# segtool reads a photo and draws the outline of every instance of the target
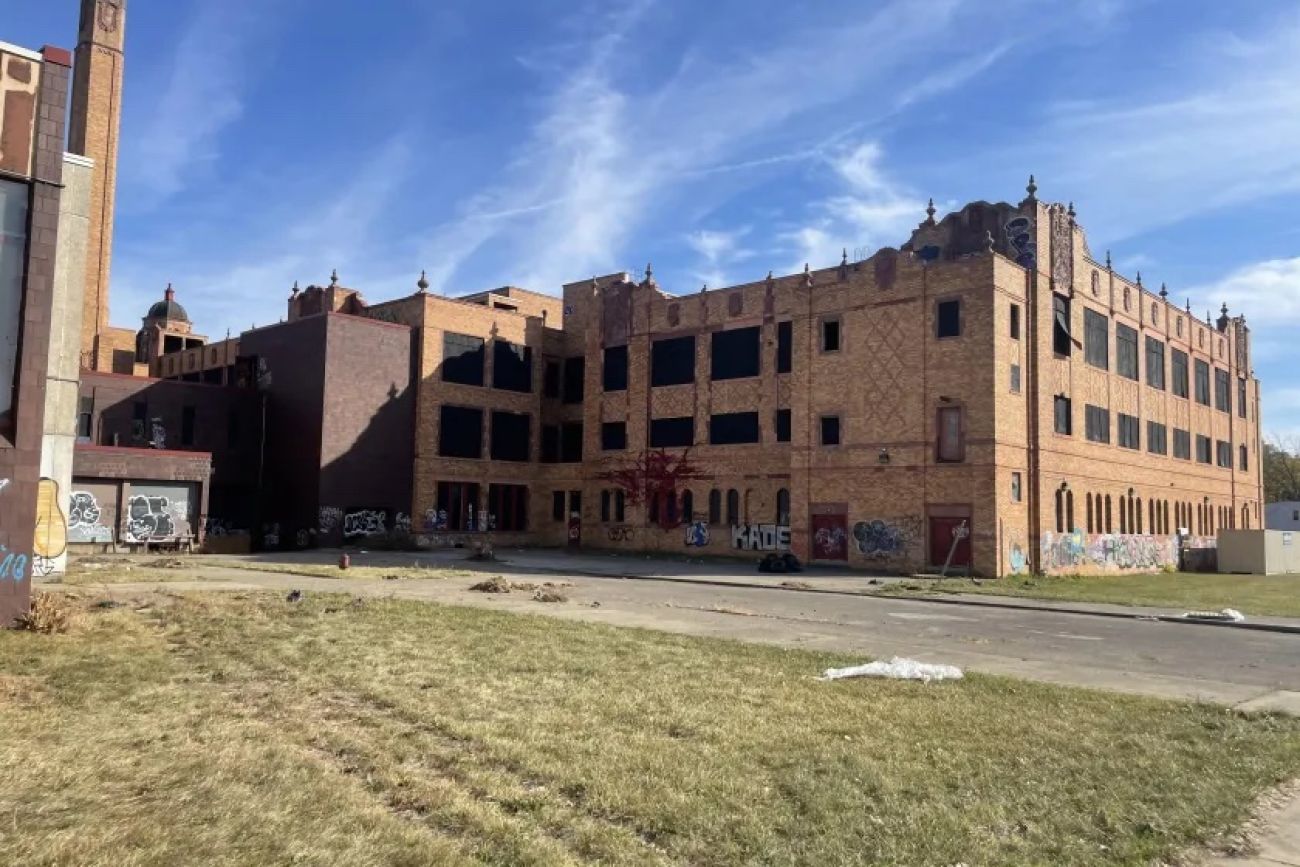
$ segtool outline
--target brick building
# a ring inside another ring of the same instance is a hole
[[[661,290],[649,269],[642,280],[615,274],[565,285],[562,299],[509,287],[457,299],[430,295],[424,282],[409,296],[373,305],[337,282],[291,293],[286,323],[242,335],[235,353],[247,368],[305,383],[268,397],[268,442],[282,438],[309,446],[276,462],[300,461],[316,478],[327,464],[338,466],[337,489],[313,482],[293,501],[276,496],[268,524],[308,530],[311,545],[338,540],[340,522],[409,529],[426,545],[463,544],[489,529],[502,541],[715,554],[791,549],[806,559],[896,570],[953,567],[988,574],[1158,568],[1178,560],[1180,546],[1209,546],[1218,528],[1260,526],[1259,385],[1251,374],[1249,332],[1242,318],[1200,319],[1094,257],[1072,208],[1040,202],[1033,184],[1019,205],[974,203],[937,221],[933,209],[901,248],[884,248],[866,260],[678,297]],[[388,485],[362,495],[347,478],[383,473]],[[179,365],[179,352],[157,360],[177,377],[208,375]],[[380,320],[389,331],[355,332],[364,320]],[[279,413],[280,400],[297,404],[296,413]]]

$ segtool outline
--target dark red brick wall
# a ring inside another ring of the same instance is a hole
[[[56,250],[69,75],[68,65],[45,59],[38,96],[29,218],[29,238],[26,282],[21,312],[21,329],[13,424],[0,433],[0,480],[6,480],[0,491],[0,568],[10,554],[16,555],[0,578],[0,626],[10,626],[17,615],[28,610],[30,595],[30,557],[34,538],[41,438],[44,420],[45,378],[47,370],[54,269]]]

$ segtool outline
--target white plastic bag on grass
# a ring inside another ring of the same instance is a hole
[[[832,680],[857,677],[880,677],[892,679],[919,680],[925,682],[940,680],[961,679],[963,675],[962,670],[952,665],[925,663],[906,658],[895,657],[887,661],[877,661],[861,665],[835,669],[826,669],[820,680]]]

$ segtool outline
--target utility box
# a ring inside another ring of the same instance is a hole
[[[1273,575],[1272,574],[1300,573],[1300,531],[1252,530],[1220,530],[1218,534],[1218,572],[1224,573]]]

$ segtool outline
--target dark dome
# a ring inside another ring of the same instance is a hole
[[[146,318],[174,320],[189,322],[188,316],[184,308],[177,302],[173,300],[163,300],[151,305]]]

